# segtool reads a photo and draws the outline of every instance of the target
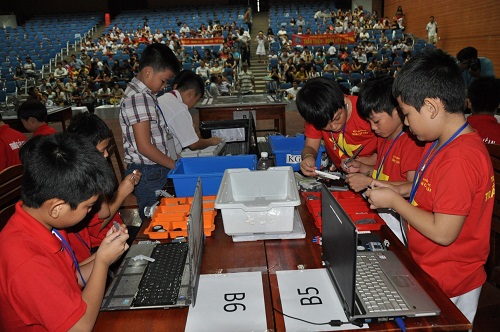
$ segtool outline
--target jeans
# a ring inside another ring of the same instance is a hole
[[[128,164],[126,172],[126,175],[131,174],[136,169],[142,173],[141,179],[135,188],[134,193],[136,197],[139,210],[139,214],[142,221],[143,221],[147,218],[144,213],[144,208],[147,206],[151,206],[158,200],[156,193],[157,190],[162,190],[167,182],[167,175],[170,170],[169,168],[156,164],[152,165]]]

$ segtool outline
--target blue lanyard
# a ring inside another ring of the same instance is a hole
[[[60,234],[58,230],[54,228],[53,230],[52,228],[52,233],[61,241],[63,249],[64,250],[70,255],[81,278],[84,287],[86,286],[86,282],[81,272],[78,262],[74,253],[69,244],[64,237]]]
[[[335,139],[333,135],[333,132],[330,132],[332,141],[333,141],[334,145],[335,146],[340,150],[348,157],[350,157],[346,150],[345,149],[346,142],[345,137],[345,133],[346,125],[345,123],[342,129],[343,141],[343,147],[341,147]]]
[[[405,131],[401,131],[397,136],[392,142],[384,156],[379,163],[378,169],[377,170],[375,179],[379,180],[378,179],[380,174],[386,159],[389,153],[397,140],[404,132]],[[386,140],[384,140],[384,144],[382,148],[383,151],[383,147],[385,147]]]
[[[437,144],[438,140],[434,141],[430,149],[429,149],[419,165],[418,171],[413,181],[412,187],[409,199],[409,202],[412,203],[414,199],[418,189],[418,185],[420,180],[423,176],[427,167],[433,160],[438,153],[446,146],[450,143],[468,126],[468,122],[466,121],[452,136],[431,155],[430,155],[433,150]]]
[[[79,233],[76,232],[74,233],[76,237],[77,237],[79,241],[83,243],[89,250],[90,254],[91,252],[91,248],[88,243],[85,243],[87,242],[83,239]]]

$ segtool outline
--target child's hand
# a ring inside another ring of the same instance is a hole
[[[300,171],[301,169],[303,175],[311,177],[316,177],[317,175],[315,172],[316,168],[317,169],[316,165],[316,161],[313,157],[313,156],[309,154],[308,156],[301,161],[300,166]]]
[[[374,189],[387,188],[392,190],[398,194],[400,194],[399,191],[399,186],[389,183],[391,182],[384,181],[372,180],[371,184],[369,186]]]
[[[129,247],[129,246],[126,242],[129,237],[128,232],[126,225],[120,225],[120,227],[117,231],[114,225],[111,229],[110,229],[105,237],[96,253],[96,260],[101,260],[108,266],[117,260]]]
[[[139,182],[141,178],[142,174],[140,171],[136,170],[131,174],[127,175],[124,179],[120,184],[117,190],[124,194],[125,196],[132,193],[133,192],[135,187]]]
[[[358,173],[353,173],[351,174],[347,174],[345,183],[346,182],[349,186],[350,188],[356,192],[362,191],[363,190],[370,186],[370,183],[371,185],[373,179],[362,174]]]
[[[220,144],[223,140],[222,138],[214,136],[209,139],[210,145],[213,146]]]
[[[351,160],[350,162],[346,163],[344,162],[349,158],[346,158],[342,159],[340,164],[343,171],[347,173],[359,173],[362,164],[360,161],[356,160]]]
[[[402,199],[402,197],[392,189],[379,187],[372,189],[368,189],[364,194],[370,204],[370,208],[373,209],[387,208],[391,209],[393,208],[392,203],[398,199]]]

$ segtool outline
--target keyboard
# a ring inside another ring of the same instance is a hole
[[[410,310],[398,292],[390,282],[381,268],[375,256],[371,255],[365,255],[362,253],[358,253],[357,259],[356,280],[356,289],[359,297],[365,308],[368,312],[385,312],[405,310]]]
[[[156,246],[151,256],[156,262],[150,262],[143,276],[139,285],[139,289],[135,297],[133,307],[153,306],[170,305],[176,304],[178,297],[183,272],[187,257],[188,243],[170,243]]]
[[[204,149],[200,150],[191,150],[188,148],[182,150],[181,153],[181,157],[185,158],[186,157],[193,157],[212,156],[216,156],[220,155],[223,150],[224,149],[226,144],[225,142],[222,142],[214,146],[210,146]]]
[[[225,148],[224,153],[226,155],[239,155],[246,154],[246,152],[244,148],[244,144],[246,143],[227,143]]]

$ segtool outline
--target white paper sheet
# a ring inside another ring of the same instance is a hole
[[[185,331],[190,332],[209,331],[226,332],[267,331],[266,316],[261,272],[242,272],[240,273],[217,274],[203,275],[200,276],[196,305],[195,307],[190,307],[187,320]]]
[[[348,321],[346,317],[334,288],[327,273],[326,269],[307,269],[305,270],[277,271],[277,276],[282,307],[284,313],[288,315],[312,322],[319,323],[324,323],[334,320]],[[329,331],[355,329],[360,330],[360,328],[351,324],[345,324],[339,327],[333,327],[329,325],[314,325],[286,317],[284,317],[286,332],[325,331]],[[368,328],[367,323],[362,328]]]

